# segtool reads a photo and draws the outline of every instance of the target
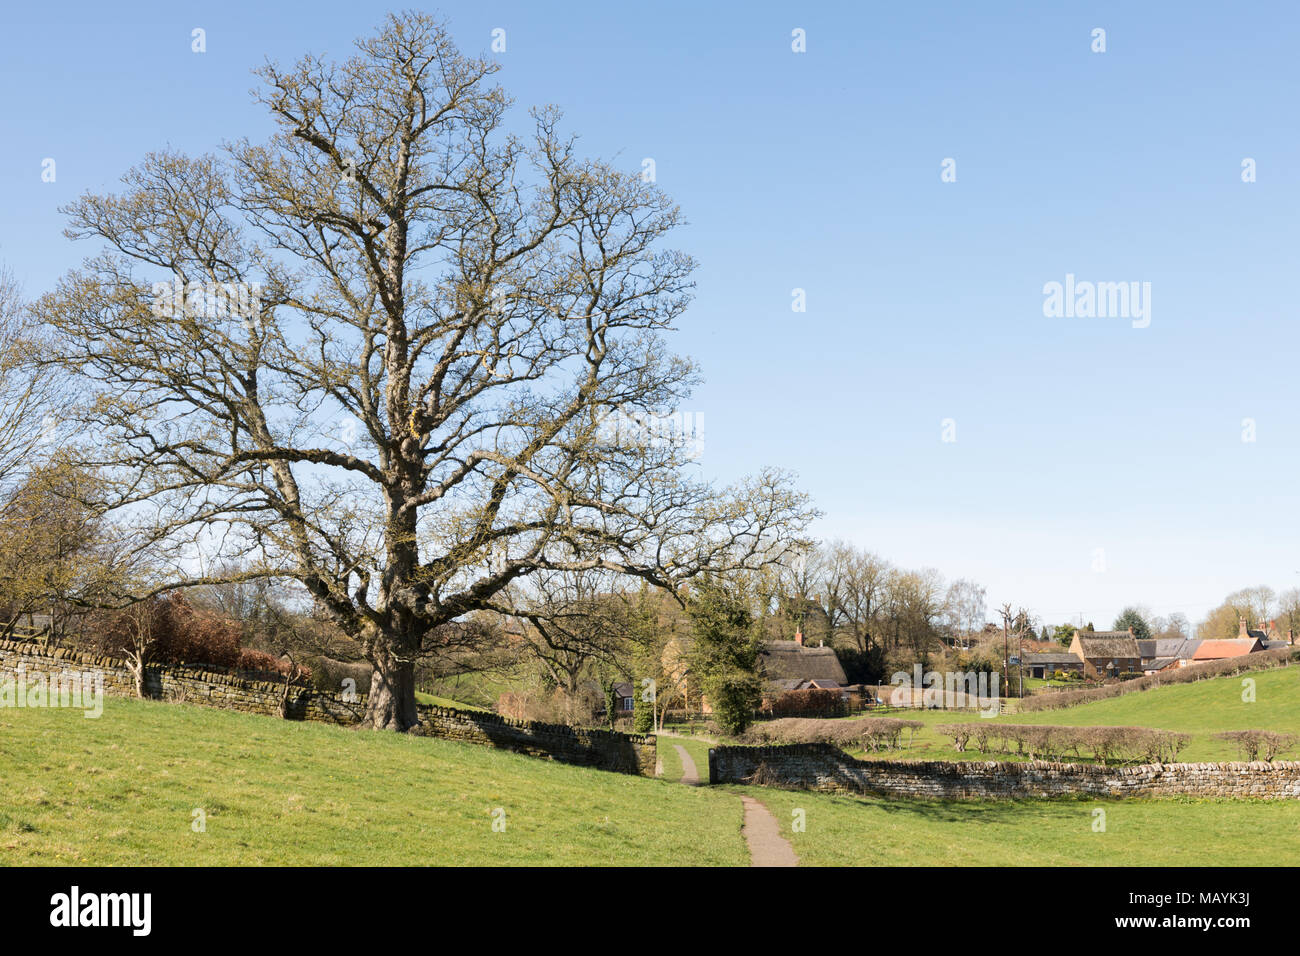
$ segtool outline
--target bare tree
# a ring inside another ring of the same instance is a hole
[[[38,319],[25,305],[18,282],[7,269],[0,268],[0,493],[6,492],[36,464],[41,443],[52,437],[54,398],[57,392],[55,376],[40,367],[42,352],[48,345]]]
[[[407,730],[416,723],[415,666],[430,634],[489,603],[510,582],[541,572],[604,569],[675,588],[706,570],[773,563],[814,512],[784,474],[769,472],[728,491],[691,478],[683,448],[608,426],[619,415],[662,416],[677,407],[697,377],[693,364],[668,352],[662,335],[688,305],[692,259],[660,246],[680,215],[654,185],[603,163],[579,159],[554,110],[537,110],[527,137],[505,132],[508,97],[489,82],[496,64],[461,55],[441,25],[420,13],[392,16],[341,65],[307,57],[291,68],[264,66],[260,98],[279,129],[267,144],[235,141],[219,156],[152,155],[125,176],[122,195],[85,195],[70,206],[70,236],[99,238],[107,247],[40,301],[39,314],[60,336],[59,360],[89,382],[87,400],[71,411],[86,431],[86,459],[110,478],[115,513],[130,521],[140,549],[169,560],[170,571],[156,589],[267,575],[296,578],[362,648],[374,668],[366,722],[376,728]],[[205,570],[237,556],[251,563],[232,577]]]
[[[133,605],[125,610],[125,618],[127,637],[125,652],[127,665],[133,676],[137,698],[146,698],[145,669],[156,644],[154,601],[146,600]]]
[[[583,680],[595,680],[595,670],[600,664],[613,673],[630,677],[639,634],[629,596],[620,591],[617,579],[608,574],[590,571],[572,572],[546,571],[533,576],[520,588],[503,590],[495,602],[501,612],[524,622],[518,645],[527,657],[537,664],[562,692],[566,723],[581,723],[591,715],[580,710]]]
[[[834,632],[860,651],[868,651],[876,642],[876,634],[890,576],[890,565],[872,553],[854,548],[842,542],[835,542],[829,548],[826,584],[827,606]]]

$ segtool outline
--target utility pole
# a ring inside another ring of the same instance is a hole
[[[1019,687],[1018,697],[1023,699],[1023,672],[1024,668],[1023,661],[1023,639],[1024,627],[1026,622],[1022,619],[1021,626],[1019,631],[1018,652],[1018,657],[1019,663],[1018,667]]]
[[[1006,697],[1006,690],[1009,686],[1009,632],[1012,616],[1011,605],[1008,603],[1003,605],[1000,610],[1003,618],[1004,644],[1003,692],[1002,696]]]

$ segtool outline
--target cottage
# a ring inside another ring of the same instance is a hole
[[[1085,675],[1103,677],[1117,677],[1122,674],[1139,673],[1141,669],[1141,655],[1132,627],[1126,631],[1076,631],[1069,649],[1071,653],[1083,661]]]
[[[1141,668],[1144,674],[1152,674],[1170,668],[1182,666],[1191,660],[1196,649],[1201,642],[1182,638],[1161,638],[1159,639],[1142,639],[1137,641],[1141,660]]]
[[[1022,659],[1022,665],[1030,677],[1043,679],[1052,677],[1055,672],[1060,671],[1067,673],[1083,673],[1084,663],[1079,657],[1066,651],[1026,654]]]
[[[800,638],[793,641],[768,641],[760,652],[760,666],[769,690],[780,691],[816,687],[820,689],[842,689],[847,683],[847,677],[833,649],[825,646],[811,647],[805,646]]]

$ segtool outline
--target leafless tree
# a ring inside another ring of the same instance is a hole
[[[538,664],[563,695],[566,721],[573,724],[591,716],[579,712],[583,681],[594,679],[596,668],[603,664],[607,670],[630,677],[638,636],[631,596],[621,592],[617,578],[605,573],[590,571],[570,572],[546,571],[536,574],[519,587],[504,590],[493,600],[499,611],[522,622],[517,647],[532,661]]]
[[[16,280],[10,271],[0,267],[0,495],[6,492],[36,465],[42,443],[52,439],[57,376],[49,370],[40,368],[40,359],[48,343],[37,317],[28,309]]]
[[[106,246],[39,302],[39,315],[60,335],[59,362],[81,373],[90,393],[70,414],[85,428],[85,460],[109,477],[115,515],[130,523],[139,548],[171,563],[157,589],[268,575],[296,578],[363,649],[374,670],[366,722],[372,727],[405,730],[415,725],[415,666],[431,634],[488,604],[506,585],[540,572],[603,569],[675,588],[706,570],[774,563],[814,512],[784,474],[769,471],[728,491],[691,477],[687,450],[608,426],[617,415],[666,416],[688,395],[697,370],[667,350],[663,334],[689,304],[693,261],[660,245],[681,217],[656,186],[604,163],[579,159],[554,110],[535,110],[529,135],[506,133],[507,96],[490,82],[496,64],[461,55],[443,27],[420,13],[394,15],[343,64],[307,57],[291,68],[263,67],[260,99],[279,128],[267,144],[234,141],[218,156],[151,155],[125,176],[121,195],[86,195],[69,206],[70,236],[100,239]],[[246,563],[233,577],[208,570],[234,557]]]

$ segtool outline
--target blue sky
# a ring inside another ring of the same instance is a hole
[[[1128,602],[1196,619],[1238,586],[1300,586],[1296,477],[1300,472],[1295,269],[1300,205],[1299,14],[1292,4],[939,4],[659,3],[646,5],[443,2],[439,7],[464,51],[488,53],[494,27],[507,31],[499,78],[519,105],[558,103],[586,152],[638,168],[647,156],[689,221],[676,242],[700,261],[697,301],[681,323],[675,347],[701,361],[706,380],[685,410],[704,417],[703,469],[724,481],[771,463],[792,468],[825,513],[818,535],[848,539],[905,566],[928,566],[987,585],[989,602],[1027,604],[1052,623],[1081,614],[1102,627]],[[0,257],[35,295],[92,250],[64,239],[57,207],[84,191],[112,189],[121,173],[153,148],[211,151],[225,138],[264,135],[270,124],[247,95],[263,57],[289,62],[308,51],[342,57],[390,6],[330,0],[290,6],[264,3],[45,3],[6,7],[1,35]],[[1083,280],[1151,283],[1151,325],[1139,329],[1123,318],[1045,318],[1042,287],[1071,273]],[[205,29],[207,52],[191,53],[192,28]],[[792,29],[806,30],[807,52],[791,52]],[[1242,183],[1242,159],[1256,160],[1257,182]],[[792,312],[792,289],[806,290],[807,312]],[[957,182],[940,182],[944,159],[955,159]],[[44,158],[56,159],[56,182],[41,182]],[[1106,52],[1092,52],[1092,30],[1106,29]],[[943,420],[954,420],[956,441],[941,441]],[[1243,419],[1253,419],[1256,441],[1243,442]]]

